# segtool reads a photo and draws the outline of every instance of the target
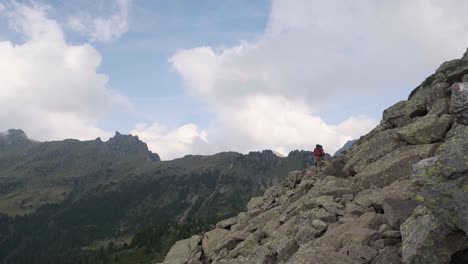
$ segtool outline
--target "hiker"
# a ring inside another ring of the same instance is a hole
[[[322,146],[318,144],[317,143],[315,150],[314,148],[314,152],[315,164],[316,172],[320,170],[321,169],[322,161],[322,160],[325,155],[325,153]]]

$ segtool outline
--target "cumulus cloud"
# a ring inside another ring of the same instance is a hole
[[[296,149],[311,149],[315,144],[320,143],[327,147],[329,152],[340,147],[348,140],[356,138],[373,128],[376,124],[375,120],[364,117],[352,117],[338,125],[330,125],[317,115],[313,111],[307,104],[298,101],[294,102],[282,96],[259,95],[246,98],[244,102],[239,105],[223,107],[219,116],[223,129],[222,137],[218,138],[216,144],[227,145],[230,149],[241,151],[260,149],[271,149],[283,153]]]
[[[68,19],[67,24],[70,29],[74,30],[90,37],[92,41],[108,42],[118,38],[129,30],[129,26],[128,21],[129,11],[131,4],[131,0],[116,0],[117,9],[115,13],[107,18],[97,17],[85,13],[77,15],[71,16]]]
[[[209,105],[217,115],[215,125],[205,130],[210,143],[222,148],[243,151],[254,149],[270,148],[284,153],[296,148],[311,149],[315,143],[323,143],[331,153],[341,146],[346,140],[356,138],[370,130],[377,122],[359,112],[338,124],[331,124],[322,118],[318,111],[323,105],[332,106],[338,97],[351,95],[358,96],[372,90],[399,86],[403,83],[414,87],[420,79],[429,73],[444,60],[459,57],[463,52],[468,41],[468,17],[463,14],[468,8],[468,2],[454,0],[448,1],[405,0],[392,1],[290,0],[273,0],[270,17],[264,32],[256,40],[244,42],[232,47],[220,48],[207,46],[178,51],[170,58],[170,62],[183,79],[189,92]]]
[[[33,139],[44,140],[70,138],[87,139],[112,135],[98,127],[99,119],[110,110],[113,104],[126,99],[107,88],[108,77],[96,72],[102,60],[99,52],[89,45],[71,45],[67,43],[61,26],[54,20],[48,18],[46,8],[36,5],[32,6],[15,3],[6,12],[11,28],[23,35],[25,39],[23,43],[14,43],[10,41],[0,41],[0,48],[0,97],[0,130],[5,130],[11,128],[23,128]]]
[[[138,135],[140,139],[147,143],[149,148],[155,151],[164,159],[172,159],[180,157],[185,154],[194,153],[207,153],[213,151],[208,149],[212,147],[208,144],[206,132],[200,129],[194,124],[187,124],[177,128],[178,129],[171,130],[165,126],[157,123],[149,125],[149,124],[140,123],[136,125],[135,129],[130,132],[131,134]]]

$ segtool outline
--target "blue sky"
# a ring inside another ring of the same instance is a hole
[[[443,61],[461,57],[468,42],[467,19],[463,12],[468,4],[461,1],[393,1],[376,3],[370,0],[355,2],[308,0],[173,0],[169,1],[117,0],[90,0],[70,1],[48,0],[19,1],[0,0],[0,70],[4,73],[0,78],[0,130],[22,127],[33,139],[44,140],[109,138],[115,131],[136,134],[166,160],[189,154],[207,154],[230,150],[245,152],[253,150],[270,149],[284,153],[297,149],[308,149],[316,143],[322,143],[331,153],[349,140],[364,134],[377,125],[385,108],[403,99]]]

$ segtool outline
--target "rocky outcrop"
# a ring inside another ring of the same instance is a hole
[[[414,145],[421,144],[429,144],[438,141],[442,140],[448,130],[451,126],[453,119],[451,115],[445,114],[440,117],[436,115],[427,115],[419,119],[413,123],[407,126],[402,128],[398,133],[401,138],[410,144]]]
[[[198,253],[185,263],[295,263],[418,264],[426,263],[437,264],[466,263],[468,255],[468,127],[465,119],[468,107],[462,81],[468,81],[468,57],[463,59],[446,62],[412,92],[408,100],[402,101],[385,110],[380,125],[357,141],[349,151],[337,157],[320,173],[310,170],[291,172],[284,182],[267,190],[263,197],[253,198],[247,207],[247,211],[234,218],[220,222],[214,230],[203,234]],[[169,258],[163,263],[171,263]]]

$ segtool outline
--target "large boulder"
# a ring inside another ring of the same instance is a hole
[[[333,175],[335,176],[344,178],[349,176],[349,174],[345,171],[344,170],[347,160],[346,155],[340,155],[331,161],[329,165],[325,168],[323,173],[326,175]]]
[[[163,264],[183,264],[187,263],[190,259],[196,252],[200,250],[200,246],[199,245],[201,240],[201,236],[196,235],[191,238],[179,241],[175,243],[166,256],[165,260],[164,260]]]
[[[360,217],[354,220],[341,225],[336,226],[335,228],[330,229],[321,237],[313,242],[317,246],[322,246],[335,248],[337,250],[345,246],[362,246],[367,245],[376,240],[381,238],[381,234],[373,228],[376,224],[381,224],[377,218],[371,219],[374,216],[365,214]]]
[[[457,83],[452,86],[452,94],[450,103],[451,113],[456,117],[457,121],[458,122],[465,125],[468,125],[468,83],[466,82],[464,83]]]
[[[225,229],[221,229],[217,228],[204,234],[202,241],[202,247],[206,257],[209,259],[214,259],[218,251],[217,251],[219,246],[226,236],[228,236],[230,232],[229,231]]]
[[[396,229],[400,229],[400,225],[411,215],[414,210],[419,204],[416,200],[409,200],[397,198],[386,198],[383,202],[384,217],[387,221],[389,225]]]
[[[404,181],[398,181],[391,184],[383,188],[371,188],[363,191],[357,194],[353,202],[357,204],[366,207],[374,206],[372,207],[376,208],[383,208],[383,202],[386,198],[403,199],[407,199],[412,198],[413,194],[411,190],[411,183],[408,179]]]
[[[253,211],[253,210],[261,208],[263,205],[264,204],[263,197],[252,197],[247,206],[248,211]]]
[[[340,196],[346,194],[353,194],[357,191],[351,186],[351,180],[340,178],[339,178],[332,176],[327,176],[326,178],[319,182],[320,186],[319,189],[319,193],[325,195]]]
[[[425,100],[419,100],[413,99],[406,101],[401,101],[383,111],[383,120],[384,120],[392,124],[393,126],[398,127],[404,126],[412,122],[413,117],[425,115],[427,113],[426,104]]]
[[[358,261],[364,264],[368,263],[378,255],[378,251],[376,249],[366,245],[362,245],[364,246],[350,246],[352,247],[347,246],[342,248],[339,252],[348,256],[353,259]]]
[[[413,166],[412,180],[417,187],[418,196],[416,198],[432,211],[434,215],[456,226],[468,234],[468,135],[468,126],[458,125],[448,133],[449,139],[435,152],[436,156],[422,161]]]
[[[435,115],[426,115],[415,122],[404,127],[398,131],[398,135],[404,140],[410,144],[416,145],[417,144],[427,144],[442,140],[450,127],[452,123],[453,119],[451,115],[443,115],[439,117]]]
[[[379,252],[379,253],[377,257],[372,260],[371,264],[400,264],[402,263],[401,258],[399,254],[399,250],[398,247],[393,246],[389,246],[384,248]]]
[[[405,145],[405,143],[399,139],[397,133],[398,129],[391,129],[380,132],[376,134],[370,138],[358,141],[355,146],[350,150],[346,156],[349,157],[343,169],[347,174],[353,175],[362,172],[367,165],[378,160],[389,153]]]
[[[404,180],[409,179],[411,172],[412,165],[421,160],[429,157],[437,145],[429,144],[425,145],[420,145],[406,146],[389,153],[384,157],[369,165],[360,173],[353,178],[353,185],[359,189],[365,189],[371,187],[371,186],[382,187],[389,185],[398,180]]]
[[[300,248],[298,252],[291,257],[285,264],[308,264],[312,263],[317,264],[360,264],[360,262],[344,254],[336,252],[334,249],[325,247],[316,247],[310,244],[305,247]],[[274,261],[270,263],[275,263]]]
[[[401,230],[403,242],[402,258],[404,264],[425,264],[430,263],[445,264],[449,264],[453,254],[467,247],[467,241],[466,236],[463,232],[457,231],[444,222],[440,220],[423,208],[419,208],[412,217],[411,217],[401,225]]]

